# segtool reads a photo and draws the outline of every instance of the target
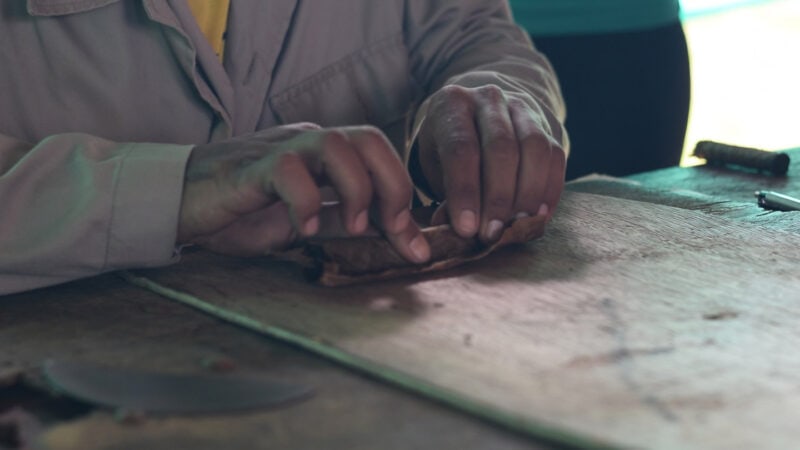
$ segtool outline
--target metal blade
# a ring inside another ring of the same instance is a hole
[[[103,406],[128,410],[152,413],[192,414],[213,413],[271,407],[308,397],[312,394],[312,388],[302,385],[271,381],[258,374],[168,374],[104,366],[74,361],[47,360],[43,365],[43,374],[49,385],[57,391],[79,400]]]

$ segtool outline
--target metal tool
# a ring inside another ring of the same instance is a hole
[[[58,392],[80,400],[102,406],[146,413],[181,414],[215,413],[269,407],[308,397],[312,391],[309,387],[299,384],[270,381],[257,374],[179,374],[161,373],[98,365],[76,361],[48,360],[43,365],[43,375],[50,386]]]
[[[784,211],[796,211],[800,210],[800,199],[795,198],[787,195],[771,191],[756,191],[755,194],[759,206],[765,209]]]

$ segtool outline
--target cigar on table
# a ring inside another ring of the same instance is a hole
[[[706,159],[708,164],[729,164],[742,166],[770,172],[775,175],[785,175],[788,170],[790,159],[786,153],[778,152],[772,152],[754,148],[730,145],[706,140],[697,142],[694,152],[694,156]]]

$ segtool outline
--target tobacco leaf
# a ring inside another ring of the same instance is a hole
[[[300,249],[302,255],[295,255],[291,258],[306,265],[311,279],[325,286],[339,286],[393,278],[448,269],[486,256],[496,249],[511,244],[527,242],[542,236],[547,222],[544,217],[537,216],[515,220],[504,232],[499,240],[490,245],[483,244],[477,237],[464,238],[455,233],[450,225],[427,227],[422,230],[431,247],[431,259],[426,264],[418,265],[407,261],[395,251],[387,240],[381,237],[360,237],[310,241]]]

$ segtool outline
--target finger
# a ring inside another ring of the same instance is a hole
[[[552,217],[554,211],[558,204],[565,185],[566,153],[560,145],[551,142],[552,151],[550,161],[550,169],[548,175],[548,180],[544,195],[542,206],[538,212],[541,215],[547,216],[548,220]]]
[[[528,106],[521,102],[511,101],[509,105],[509,111],[520,146],[520,161],[513,212],[516,217],[520,217],[537,215],[544,202],[544,194],[549,182],[552,150],[550,140],[532,116]]]
[[[409,261],[417,263],[422,263],[427,262],[430,258],[430,246],[417,224],[413,220],[409,220],[405,228],[395,233],[385,233],[386,238],[393,246],[400,255]]]
[[[433,137],[442,167],[445,196],[448,206],[448,212],[455,230],[461,237],[472,237],[477,233],[479,226],[479,216],[481,207],[480,164],[481,157],[479,136],[475,127],[474,111],[470,91],[457,86],[447,86],[440,91],[440,99],[432,106],[432,110],[426,120],[432,128]]]
[[[313,239],[325,239],[342,238],[351,236],[352,234],[348,229],[342,218],[344,217],[341,204],[333,204],[325,205],[323,202],[323,206],[320,210],[320,229]],[[367,236],[380,237],[381,233],[373,227],[368,227],[360,236]]]
[[[379,129],[371,127],[354,127],[344,129],[365,166],[372,184],[373,191],[378,200],[377,207],[379,212],[381,228],[388,234],[396,234],[406,230],[408,223],[412,222],[409,208],[412,199],[413,187],[409,176],[392,145]]]
[[[481,239],[486,242],[493,242],[499,238],[505,225],[511,218],[517,184],[520,153],[514,128],[505,96],[500,88],[492,85],[478,89],[478,107],[476,116],[479,133],[481,140],[482,166]]]
[[[293,224],[302,236],[312,236],[318,231],[320,223],[318,213],[321,206],[321,199],[320,192],[303,159],[297,154],[289,152],[279,153],[268,159],[269,163],[268,171],[270,176],[262,175],[262,179],[266,181],[265,192],[274,193],[287,204]],[[251,170],[257,170],[258,166]]]
[[[374,192],[378,200],[378,208],[381,219],[381,227],[387,239],[401,256],[412,262],[422,263],[430,259],[430,248],[418,225],[412,220],[409,208],[413,189],[410,178],[396,152],[386,137],[378,129],[371,127],[356,127],[346,129],[350,140],[366,166],[373,184]]]
[[[368,210],[373,194],[372,183],[366,167],[347,134],[337,129],[322,131],[318,137],[319,141],[311,153],[314,157],[319,158],[320,172],[331,182],[342,205],[341,211],[342,220],[348,232],[352,235],[362,234],[368,227]]]

